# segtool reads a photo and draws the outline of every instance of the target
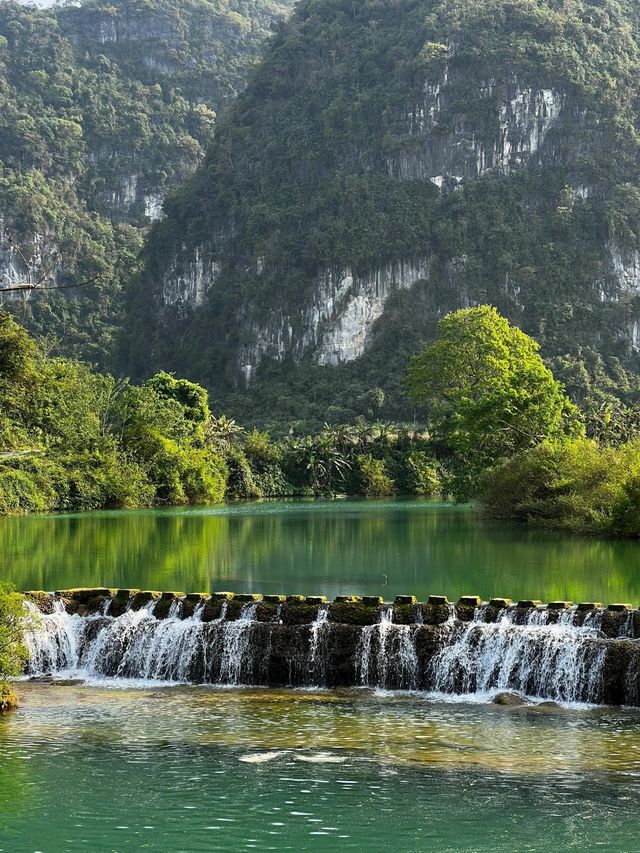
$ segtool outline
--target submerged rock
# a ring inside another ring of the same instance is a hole
[[[321,752],[310,755],[296,754],[294,757],[296,761],[307,763],[328,764],[340,764],[346,762],[346,757],[329,752]]]
[[[492,704],[503,706],[521,706],[526,704],[525,700],[519,695],[515,693],[506,691],[496,694],[492,699]]]
[[[244,763],[255,764],[263,764],[274,760],[286,754],[286,751],[271,751],[267,752],[264,752],[248,754],[243,756],[240,756],[238,760]]]

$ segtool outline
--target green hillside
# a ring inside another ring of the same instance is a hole
[[[284,14],[285,5],[270,0],[227,2],[223,0],[189,0],[178,4],[164,0],[87,0],[79,5],[40,10],[12,2],[0,2],[0,270],[6,286],[24,281],[27,273],[23,259],[8,244],[11,237],[19,247],[36,280],[52,265],[54,255],[60,256],[52,271],[55,285],[68,288],[58,293],[34,294],[27,300],[13,300],[13,311],[35,331],[54,337],[57,349],[104,365],[112,362],[116,331],[121,321],[123,280],[134,271],[141,238],[149,223],[160,215],[164,195],[195,171],[212,136],[217,113],[241,90],[269,35],[271,23]],[[88,280],[92,284],[79,288],[67,287]]]
[[[159,367],[176,370],[206,384],[236,417],[262,421],[341,422],[357,415],[408,418],[413,414],[400,391],[400,378],[410,354],[432,335],[436,319],[454,307],[490,302],[542,342],[543,352],[575,397],[635,396],[639,322],[638,37],[635,7],[631,3],[524,0],[402,0],[354,4],[343,0],[303,0],[277,35],[250,85],[220,122],[204,165],[169,201],[167,219],[156,226],[146,249],[145,270],[130,289],[128,367],[143,375]]]

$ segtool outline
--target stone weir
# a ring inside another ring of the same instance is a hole
[[[38,614],[27,637],[30,656],[27,673],[33,676],[139,679],[199,684],[312,687],[358,686],[466,695],[513,691],[526,696],[568,702],[640,705],[640,640],[640,612],[627,604],[587,603],[520,601],[498,598],[483,603],[478,596],[465,596],[453,604],[443,596],[432,596],[424,603],[411,596],[398,596],[392,604],[377,596],[340,596],[330,603],[322,596],[303,596],[162,592],[100,588],[25,593],[29,609]]]

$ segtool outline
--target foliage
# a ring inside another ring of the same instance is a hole
[[[570,530],[575,532],[637,537],[640,533],[640,441],[616,447],[599,445],[591,439],[578,438],[566,441],[544,442],[507,460],[486,474],[481,495],[481,504],[488,513],[498,518],[515,518],[543,526]]]
[[[570,402],[540,357],[538,344],[488,306],[455,311],[440,321],[436,341],[412,359],[407,372],[406,387],[408,395],[418,404],[429,403],[433,436],[453,456],[455,494],[460,499],[467,499],[475,494],[481,473],[497,462],[544,440],[581,434],[582,428],[578,411]]]
[[[15,592],[13,588],[0,582],[0,713],[9,710],[17,704],[15,696],[7,683],[7,679],[21,675],[28,658],[28,651],[24,641],[24,636],[28,626],[29,619],[25,609],[23,596]]]
[[[5,713],[16,708],[18,704],[17,696],[9,684],[7,683],[0,682],[0,714]]]
[[[370,454],[362,455],[358,460],[358,470],[360,486],[360,492],[367,497],[375,497],[389,495],[394,493],[394,484],[391,478],[387,475],[384,461],[380,459],[376,459]]]
[[[81,362],[49,356],[43,344],[33,340],[6,312],[0,312],[0,482],[0,514],[157,505],[206,504],[222,500],[338,493],[377,495],[396,493],[433,494],[438,488],[437,465],[430,454],[427,436],[382,422],[356,426],[326,425],[317,434],[272,441],[267,432],[247,431],[224,415],[212,416],[205,388],[161,371],[140,386],[95,372]]]
[[[221,500],[226,488],[227,470],[222,455],[204,441],[210,417],[206,390],[162,372],[140,387],[94,372],[82,363],[48,356],[5,312],[0,312],[0,409],[4,414],[0,451],[0,512],[9,513],[160,504],[209,503]]]
[[[408,478],[407,492],[430,497],[439,494],[442,490],[442,485],[437,466],[431,456],[425,450],[413,450],[407,455]]]
[[[55,336],[58,352],[82,356],[102,366],[113,364],[122,314],[122,282],[136,270],[137,255],[153,209],[167,192],[189,176],[199,164],[212,137],[216,114],[241,90],[269,32],[269,22],[287,11],[277,0],[236,0],[231,7],[222,0],[89,0],[42,9],[1,0],[0,15],[0,244],[7,229],[18,239],[29,262],[40,265],[57,250],[62,258],[55,280],[64,287],[99,276],[90,286],[35,295],[8,305],[34,332]]]

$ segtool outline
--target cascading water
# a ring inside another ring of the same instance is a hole
[[[243,668],[249,651],[251,634],[251,627],[256,615],[257,604],[245,604],[242,609],[238,620],[228,623],[225,627],[220,669],[220,682],[233,685],[240,684],[242,680]]]
[[[560,613],[556,622],[551,621],[551,611],[530,610],[524,624],[513,624],[513,610],[506,608],[495,622],[484,622],[485,608],[478,608],[472,622],[452,627],[450,640],[436,653],[431,662],[432,687],[437,692],[462,694],[491,692],[497,690],[514,690],[524,694],[566,701],[598,701],[601,687],[605,650],[591,641],[601,636],[597,629],[588,625],[578,626],[573,625],[574,611],[568,610]]]
[[[314,686],[362,686],[386,689],[404,689],[453,694],[483,694],[511,690],[530,696],[571,702],[640,701],[638,666],[640,642],[633,640],[633,616],[607,614],[600,608],[582,614],[578,609],[520,608],[477,607],[470,622],[452,605],[438,612],[397,610],[389,604],[379,606],[375,624],[333,622],[331,605],[320,605],[309,622],[306,611],[287,604],[269,609],[252,602],[239,606],[238,602],[198,603],[192,613],[183,601],[174,601],[167,612],[152,601],[140,609],[128,608],[120,615],[105,614],[102,607],[87,615],[69,614],[59,598],[48,613],[38,614],[39,624],[27,636],[30,658],[28,672],[32,675],[56,674],[66,677],[136,679],[185,683]],[[394,621],[410,614],[411,625]]]
[[[624,622],[621,626],[618,636],[630,639],[635,639],[633,614],[630,610],[626,617]]]
[[[417,686],[418,662],[415,645],[416,625],[401,625],[393,623],[393,608],[384,606],[380,611],[379,623],[363,628],[356,655],[359,683],[363,686],[371,686],[385,689],[389,688],[412,689]]]
[[[309,683],[314,686],[323,686],[326,681],[326,654],[324,654],[323,643],[326,633],[326,626],[328,621],[329,611],[327,605],[321,605],[318,609],[316,618],[310,628],[309,651]]]
[[[29,672],[34,675],[53,673],[84,677],[115,677],[184,682],[192,679],[196,666],[206,674],[209,670],[207,660],[210,641],[225,620],[227,603],[223,602],[220,618],[207,624],[202,623],[202,604],[197,605],[191,617],[180,619],[179,602],[173,602],[166,619],[156,619],[153,613],[156,602],[152,601],[138,611],[128,609],[119,618],[101,615],[81,616],[67,614],[61,601],[57,602],[51,615],[38,615],[38,626],[25,636],[29,654]],[[227,668],[225,675],[232,679],[239,667],[235,662],[241,657],[244,643],[241,635],[250,620],[241,618],[239,629],[236,622],[224,622],[229,639],[225,644],[222,659]]]

